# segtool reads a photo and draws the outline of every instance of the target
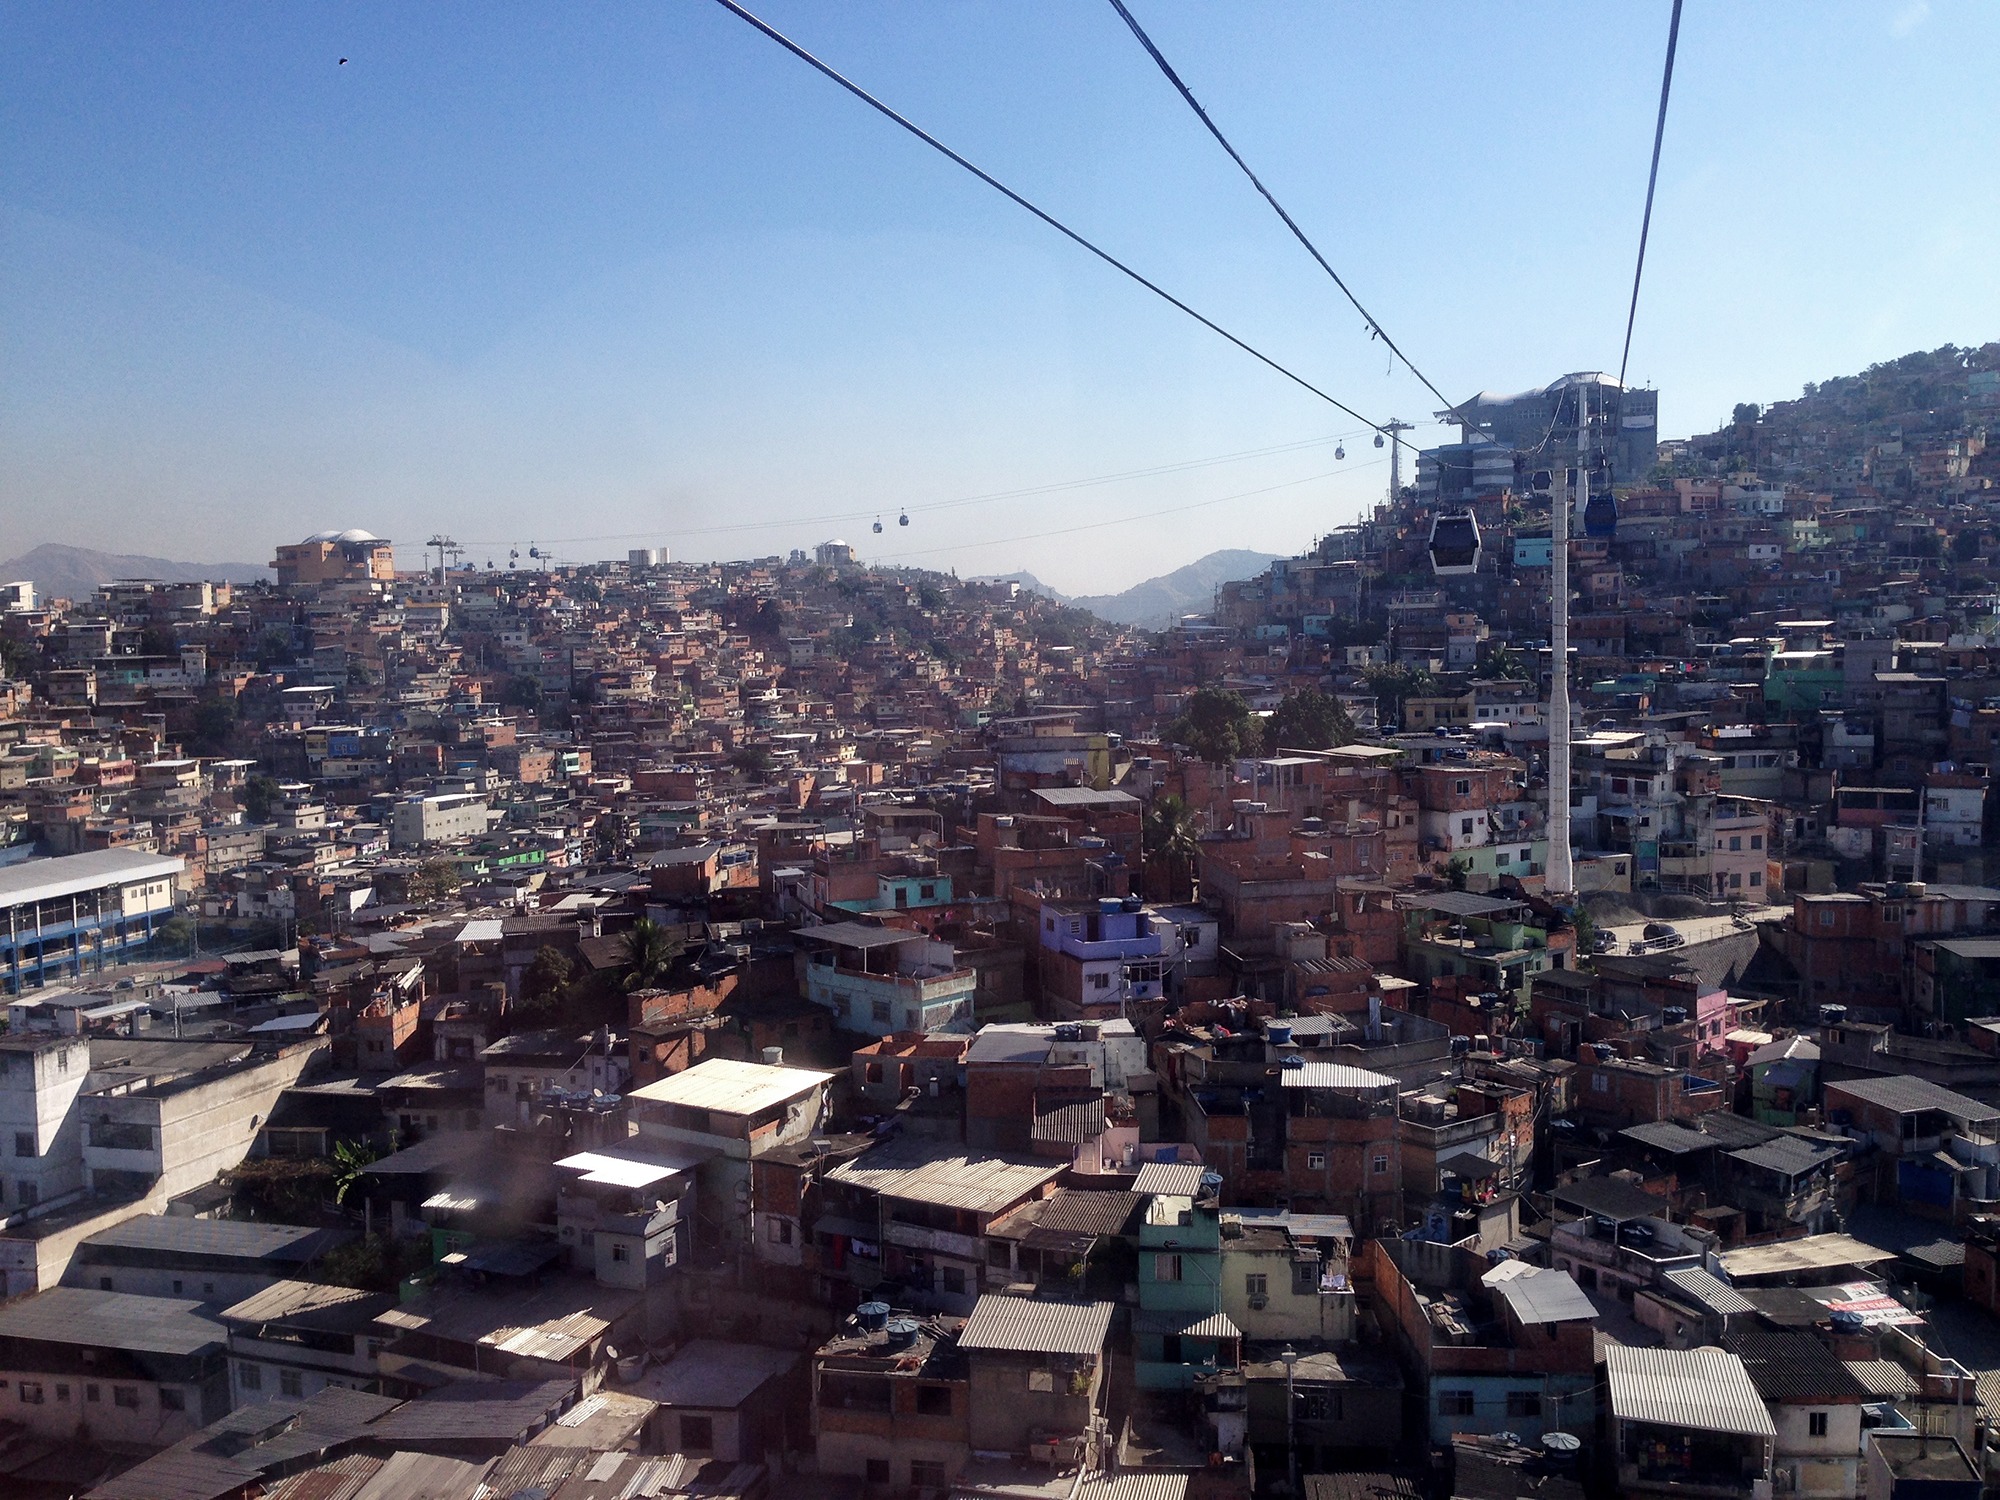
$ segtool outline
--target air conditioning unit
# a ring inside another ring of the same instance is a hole
[[[1263,1296],[1255,1296],[1248,1299],[1248,1305],[1252,1311],[1264,1311],[1268,1305],[1268,1298]]]

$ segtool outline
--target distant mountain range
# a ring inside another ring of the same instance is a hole
[[[1013,581],[1028,590],[1090,612],[1107,621],[1146,628],[1164,628],[1184,614],[1206,612],[1212,607],[1216,588],[1222,583],[1256,576],[1281,555],[1243,549],[1218,550],[1169,573],[1151,578],[1117,594],[1069,597],[1062,594],[1025,571],[995,576],[997,581]]]
[[[42,544],[21,556],[0,563],[0,582],[33,580],[41,599],[66,598],[79,601],[89,597],[105,584],[122,579],[144,578],[170,582],[209,581],[239,583],[266,581],[273,576],[265,565],[242,563],[188,563],[141,555],[119,554],[60,544]]]

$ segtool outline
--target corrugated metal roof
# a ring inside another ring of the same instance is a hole
[[[492,1461],[488,1460],[470,1462],[428,1453],[401,1451],[392,1454],[378,1471],[354,1494],[354,1500],[459,1500],[470,1495]]]
[[[1531,1325],[1576,1321],[1594,1321],[1598,1315],[1597,1309],[1568,1272],[1547,1269],[1502,1281],[1494,1290],[1507,1301],[1520,1323]]]
[[[1898,1113],[1936,1109],[1970,1121],[2000,1117],[2000,1110],[1943,1087],[1927,1079],[1905,1075],[1887,1077],[1852,1079],[1826,1083],[1827,1094],[1838,1092]],[[1839,1107],[1829,1099],[1830,1107]]]
[[[1134,1319],[1134,1328],[1141,1333],[1208,1339],[1234,1339],[1242,1337],[1242,1332],[1225,1313],[1219,1311],[1205,1314],[1197,1310],[1138,1311]]]
[[[1137,1192],[1113,1192],[1072,1189],[1061,1189],[1042,1204],[1036,1220],[1037,1227],[1059,1233],[1106,1236],[1122,1235],[1130,1231],[1142,1201]]]
[[[1683,1350],[1641,1348],[1612,1344],[1604,1350],[1612,1415],[1616,1419],[1687,1429],[1775,1439],[1775,1428],[1761,1395],[1737,1355],[1712,1347]]]
[[[1918,1395],[1919,1385],[1908,1370],[1896,1361],[1884,1359],[1843,1361],[1849,1372],[1869,1395],[1881,1398],[1898,1399]]]
[[[998,1212],[1057,1178],[1067,1169],[1064,1163],[1022,1160],[1001,1156],[943,1152],[920,1140],[897,1140],[878,1147],[827,1172],[827,1178],[877,1193],[881,1196],[981,1212]]]
[[[1869,1393],[1815,1333],[1800,1329],[1769,1329],[1747,1322],[1728,1334],[1724,1343],[1740,1358],[1753,1383],[1767,1400],[1810,1400],[1853,1401]]]
[[[1096,1355],[1102,1351],[1115,1307],[1111,1302],[1067,1303],[992,1294],[981,1295],[959,1336],[960,1349],[1083,1355]]]
[[[1279,1070],[1283,1088],[1317,1088],[1355,1091],[1394,1090],[1398,1081],[1390,1076],[1357,1067],[1314,1060],[1297,1067],[1287,1067]]]
[[[753,1114],[807,1094],[835,1076],[828,1072],[715,1058],[632,1091],[632,1098],[739,1115]]]
[[[1622,1129],[1618,1134],[1642,1145],[1676,1154],[1681,1154],[1716,1148],[1720,1143],[1700,1132],[1670,1121],[1647,1122]]]
[[[314,1468],[277,1481],[263,1491],[264,1500],[351,1500],[382,1467],[385,1460],[367,1455],[356,1454],[329,1461]]]
[[[1201,1163],[1173,1162],[1144,1163],[1136,1177],[1132,1190],[1142,1196],[1163,1195],[1193,1197],[1199,1193],[1203,1176],[1208,1169]]]
[[[1093,1473],[1085,1477],[1076,1492],[1075,1500],[1185,1500],[1190,1480],[1186,1473],[1150,1472],[1127,1472],[1116,1474]]]
[[[113,1350],[186,1356],[220,1348],[226,1341],[226,1329],[199,1302],[58,1285],[0,1308],[0,1337],[70,1345],[91,1345]]]
[[[1838,1159],[1845,1154],[1843,1148],[1811,1142],[1792,1136],[1781,1136],[1760,1145],[1728,1153],[1731,1159],[1783,1175],[1790,1176],[1813,1171]]]
[[[495,1500],[509,1500],[519,1492],[535,1486],[539,1495],[551,1495],[571,1476],[589,1469],[597,1456],[589,1447],[530,1444],[512,1448],[496,1460],[483,1478],[484,1492]]]
[[[386,1443],[444,1441],[471,1438],[499,1446],[525,1437],[551,1420],[577,1390],[575,1380],[522,1381],[518,1380],[480,1381],[468,1380],[430,1392],[387,1413],[369,1427],[370,1436]]]
[[[206,1219],[168,1215],[140,1215],[91,1234],[78,1248],[84,1253],[102,1247],[293,1262],[308,1260],[350,1234],[329,1234],[325,1229],[254,1221]]]
[[[1665,1272],[1665,1279],[1674,1287],[1716,1315],[1731,1316],[1754,1312],[1756,1307],[1733,1288],[1708,1272],[1697,1267]]]
[[[1122,810],[1139,808],[1142,804],[1138,798],[1121,790],[1098,790],[1087,787],[1048,787],[1034,789],[1033,796],[1052,807],[1092,807]]]
[[[1103,1135],[1106,1124],[1106,1107],[1103,1097],[1038,1107],[1032,1131],[1032,1140],[1037,1143],[1078,1145]]]

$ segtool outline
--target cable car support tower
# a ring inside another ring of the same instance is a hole
[[[1552,584],[1548,721],[1548,850],[1544,890],[1551,901],[1564,903],[1575,890],[1571,836],[1571,736],[1569,690],[1569,526],[1572,502],[1579,513],[1588,502],[1590,433],[1587,389],[1577,386],[1577,447],[1574,495],[1556,492],[1551,505],[1551,548]]]

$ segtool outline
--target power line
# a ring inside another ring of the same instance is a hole
[[[1108,0],[1131,32],[1211,135],[1234,162],[1294,236],[1333,281],[1357,312],[1363,316],[1372,337],[1379,337],[1388,349],[1448,410],[1456,405],[1407,357],[1374,316],[1364,306],[1308,236],[1230,142],[1122,0]]]
[[[1666,51],[1644,211],[1623,350],[1619,370],[1619,386],[1623,390],[1636,315],[1636,309],[1644,263],[1672,79],[1683,0],[1673,0],[1668,43]]]
[[[1038,532],[884,554],[876,561],[887,561],[1010,544],[1107,528],[1182,513],[1260,496],[1377,466],[1387,462],[1387,458],[1376,458],[1338,470],[1309,475],[1258,488],[1157,510]]]
[[[967,159],[734,0],[716,2],[872,108],[1082,248],[1277,373],[1373,430],[1381,439],[1403,442],[1383,425],[1373,421],[1206,316]]]
[[[1342,443],[1369,429],[1352,431],[1118,472],[903,506],[876,506],[867,510],[737,522],[697,528],[653,528],[622,533],[549,538],[546,545],[565,545],[655,537],[682,537],[866,519],[892,508],[922,514],[1160,476]],[[490,539],[466,545],[492,547],[510,545],[519,538],[505,541]]]

